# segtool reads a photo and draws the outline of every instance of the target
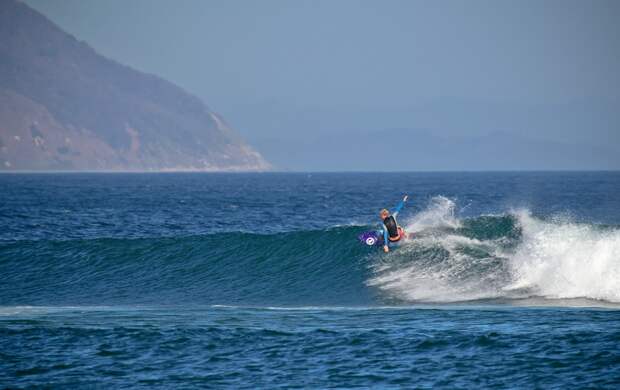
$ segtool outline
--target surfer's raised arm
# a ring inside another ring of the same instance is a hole
[[[398,204],[392,211],[392,215],[395,216],[397,216],[404,206],[405,203],[408,199],[408,195],[405,195],[401,201]]]

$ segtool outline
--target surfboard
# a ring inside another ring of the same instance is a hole
[[[384,240],[381,231],[375,230],[371,231],[364,232],[358,235],[358,240],[363,243],[369,246],[384,246]],[[402,243],[405,239],[410,238],[413,236],[411,233],[407,233],[399,227],[399,231],[404,235],[403,239],[396,242],[392,242],[389,244],[397,244]]]
[[[383,238],[382,234],[378,231],[366,231],[368,232],[361,233],[358,237],[359,241],[369,246],[382,246],[384,241]]]

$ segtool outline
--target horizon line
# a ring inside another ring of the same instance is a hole
[[[288,173],[293,174],[306,174],[339,173],[347,174],[400,173],[591,173],[600,172],[613,173],[620,172],[620,169],[525,169],[521,170],[511,169],[492,169],[486,170],[482,169],[460,170],[353,170],[272,170],[258,171],[254,170],[240,171],[190,171],[180,170],[176,171],[164,170],[159,171],[149,170],[41,170],[0,170],[0,174],[107,174],[213,174],[284,174]]]

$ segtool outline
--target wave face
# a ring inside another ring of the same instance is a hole
[[[457,218],[455,201],[442,197],[433,197],[427,206],[408,220],[400,220],[408,231],[416,232],[416,238],[385,254],[356,242],[356,236],[371,226],[344,226],[325,229],[264,234],[236,232],[162,238],[103,238],[60,240],[21,240],[0,242],[0,272],[4,279],[0,289],[0,301],[5,305],[110,304],[188,304],[251,305],[336,305],[395,305],[419,302],[451,302],[487,300],[516,302],[531,297],[553,300],[580,298],[620,304],[620,227],[571,222],[569,218],[538,218],[523,210],[503,214]]]
[[[223,233],[200,236],[165,238],[72,240],[64,241],[21,241],[0,244],[0,271],[6,278],[0,290],[0,297],[5,304],[90,304],[145,303],[168,304],[275,304],[328,303],[361,304],[369,301],[368,292],[364,285],[365,266],[362,260],[366,249],[354,241],[356,228],[340,228],[332,230],[299,232],[265,235],[246,233]]]

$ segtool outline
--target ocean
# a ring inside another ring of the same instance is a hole
[[[277,388],[618,388],[620,384],[620,172],[449,172],[443,173],[267,173],[243,174],[159,173],[0,174],[0,388]],[[359,233],[379,227],[378,210],[395,206],[405,193],[411,198],[398,217],[399,223],[416,237],[385,254],[379,248],[366,246],[356,240]]]

